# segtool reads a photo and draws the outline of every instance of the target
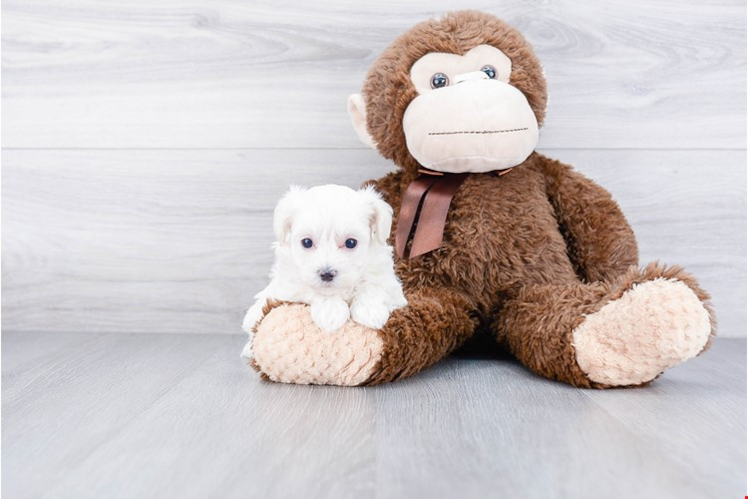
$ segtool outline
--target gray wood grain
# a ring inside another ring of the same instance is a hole
[[[744,339],[718,339],[712,351],[668,372],[648,387],[627,390],[585,391],[535,377],[511,359],[461,354],[405,381],[373,388],[306,387],[262,382],[237,359],[244,337],[237,335],[84,335],[72,334],[3,332],[2,373],[2,497],[110,498],[139,497],[545,497],[729,497],[744,488],[746,477],[746,345]]]
[[[3,144],[15,148],[136,148],[359,147],[345,112],[346,97],[359,90],[370,63],[392,39],[417,22],[466,5],[456,0],[346,4],[331,0],[309,3],[264,1],[242,2],[203,0],[133,1],[116,4],[82,0],[61,3],[51,0],[8,0],[3,2]],[[551,100],[541,145],[546,148],[745,148],[746,144],[746,4],[742,1],[675,0],[652,2],[646,0],[525,2],[477,0],[469,7],[493,13],[516,25],[533,44],[547,71]]]
[[[746,444],[741,432],[741,427],[735,425],[738,419],[745,419],[745,406],[741,400],[727,402],[722,399],[726,389],[744,392],[746,387],[746,372],[742,367],[747,355],[742,344],[730,344],[733,350],[729,352],[721,350],[722,346],[712,353],[708,352],[694,361],[697,365],[704,366],[709,356],[716,354],[720,362],[707,371],[677,369],[667,373],[651,387],[646,399],[641,399],[632,391],[589,391],[585,394],[640,440],[657,440],[659,451],[668,458],[671,466],[670,471],[687,471],[687,475],[698,480],[676,479],[683,487],[683,496],[709,496],[713,494],[703,483],[721,480],[722,471],[732,469],[735,465],[729,461],[746,453]],[[678,387],[688,387],[690,398],[681,398]],[[731,435],[718,449],[712,445]],[[644,460],[650,464],[653,458],[645,455]],[[745,461],[738,460],[737,465],[745,467]],[[686,421],[689,428],[682,427]]]
[[[315,184],[334,182],[353,186],[391,170],[392,165],[368,150],[106,151],[13,151],[3,154],[3,328],[27,331],[221,333],[238,332],[242,313],[263,286],[272,261],[272,208],[290,183]],[[642,264],[656,259],[686,266],[713,295],[722,336],[746,336],[746,172],[744,151],[637,151],[627,150],[567,151],[547,150],[547,155],[562,159],[601,183],[618,199],[639,237]]]
[[[412,484],[419,484],[419,497],[582,498],[710,497],[718,494],[716,485],[729,483],[742,488],[745,448],[743,433],[745,376],[743,343],[726,343],[700,358],[666,373],[660,380],[645,389],[597,391],[582,390],[532,376],[518,363],[507,360],[452,360],[422,376],[383,388],[377,405],[380,427],[378,449],[381,462],[399,466],[384,468],[390,476],[379,495],[391,498],[413,493]],[[731,367],[730,373],[706,367],[716,362]]]

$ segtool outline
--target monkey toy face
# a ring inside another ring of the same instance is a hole
[[[538,140],[538,124],[530,105],[522,93],[509,83],[511,60],[500,50],[489,45],[479,45],[461,56],[447,53],[430,53],[415,61],[410,72],[411,80],[418,94],[406,109],[403,118],[403,130],[409,152],[422,165],[433,170],[452,173],[471,172],[484,172],[511,168],[523,162],[533,152]]]
[[[416,170],[421,167],[448,173],[485,172],[510,168],[521,164],[533,151],[537,144],[546,102],[546,91],[542,70],[529,45],[517,31],[491,15],[470,11],[451,13],[444,18],[419,24],[393,42],[373,65],[367,76],[362,95],[354,94],[349,99],[348,109],[359,137],[406,170]]]

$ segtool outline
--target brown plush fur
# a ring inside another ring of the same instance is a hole
[[[381,358],[367,383],[376,384],[410,376],[445,357],[479,330],[490,329],[500,344],[508,348],[522,363],[537,374],[582,387],[606,387],[590,380],[577,363],[572,332],[589,316],[642,282],[661,278],[681,281],[694,292],[710,314],[714,334],[714,318],[705,292],[681,268],[667,268],[654,264],[639,270],[636,239],[621,210],[607,191],[562,163],[535,153],[506,175],[469,174],[453,198],[447,219],[441,248],[410,260],[397,259],[396,264],[409,304],[393,312],[380,334],[383,342]],[[367,127],[381,154],[395,162],[401,169],[371,182],[395,211],[392,235],[396,234],[399,209],[405,189],[418,174],[419,165],[408,151],[402,128],[403,113],[416,94],[409,75],[411,64],[430,51],[463,54],[478,45],[490,43],[512,59],[511,83],[525,94],[540,123],[545,115],[546,89],[540,65],[527,41],[515,30],[491,15],[474,12],[460,12],[419,24],[392,43],[372,66],[363,89],[367,112]]]
[[[535,153],[521,165],[502,177],[485,174],[470,174],[452,200],[442,248],[411,260],[397,260],[396,267],[409,299],[409,307],[395,311],[381,333],[385,343],[385,355],[369,383],[374,384],[406,377],[436,362],[465,341],[480,325],[491,324],[499,342],[537,374],[583,387],[604,387],[590,381],[577,365],[570,333],[589,315],[620,296],[634,284],[659,277],[677,279],[691,287],[708,308],[708,295],[681,269],[653,266],[637,270],[638,254],[634,234],[611,194],[568,166]],[[416,93],[409,76],[410,65],[428,52],[464,53],[481,43],[496,46],[512,59],[511,83],[525,94],[540,123],[545,115],[546,89],[541,67],[527,42],[517,31],[490,15],[476,12],[458,12],[441,19],[420,23],[392,43],[372,66],[364,87],[368,129],[382,155],[393,160],[402,169],[372,182],[394,208],[396,222],[405,187],[417,176],[418,163],[409,154],[402,129],[402,115]]]
[[[391,320],[381,332],[384,344],[384,352],[383,357],[371,378],[367,381],[368,385],[405,378],[418,372],[443,358],[466,341],[475,331],[478,324],[477,318],[471,312],[474,308],[469,299],[446,288],[433,288],[424,287],[407,292],[408,301],[419,306],[402,308]]]

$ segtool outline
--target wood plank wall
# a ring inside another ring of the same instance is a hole
[[[609,189],[620,203],[638,234],[643,262],[657,259],[687,266],[713,295],[722,337],[746,336],[746,4],[741,1],[516,1],[315,2],[171,0],[116,3],[87,0],[4,0],[2,7],[2,224],[2,328],[22,331],[235,333],[253,294],[263,286],[272,260],[270,218],[274,203],[290,183],[313,184],[335,182],[352,186],[391,170],[392,165],[358,143],[345,111],[346,96],[359,90],[367,68],[390,40],[419,20],[468,6],[494,13],[518,27],[533,44],[546,70],[551,95],[540,151],[571,164]]]

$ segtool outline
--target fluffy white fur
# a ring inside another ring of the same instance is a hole
[[[356,191],[345,186],[325,185],[308,189],[293,187],[279,202],[274,213],[274,229],[277,242],[273,244],[276,259],[270,275],[270,284],[255,296],[256,301],[244,318],[243,329],[252,335],[251,329],[262,316],[262,310],[268,299],[305,303],[310,305],[312,318],[321,329],[332,332],[338,329],[350,318],[361,325],[377,329],[383,327],[392,311],[407,304],[401,285],[394,272],[392,249],[387,243],[392,221],[392,209],[372,187]],[[252,357],[250,341],[244,349],[243,357]],[[331,281],[324,281],[323,276],[326,272],[335,274]],[[346,241],[353,239],[356,243],[354,248],[346,248]],[[305,248],[302,242],[308,239],[313,243],[312,248]]]

